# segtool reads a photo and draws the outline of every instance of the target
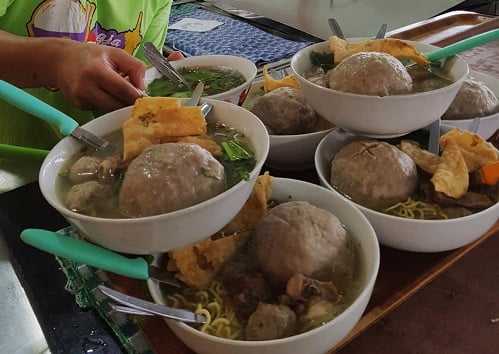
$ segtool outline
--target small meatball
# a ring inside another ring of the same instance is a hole
[[[99,203],[108,198],[112,195],[112,187],[108,185],[102,184],[96,181],[90,181],[72,186],[66,196],[66,205],[70,210],[81,213],[92,215]]]
[[[259,98],[252,109],[252,112],[261,119],[268,129],[270,134],[279,135],[290,135],[307,133],[313,131],[317,123],[317,115],[311,106],[306,103],[304,98],[300,91],[296,89],[287,87],[281,87],[266,94]]]
[[[354,268],[354,253],[351,242],[346,231],[336,216],[325,210],[316,207],[306,202],[289,202],[278,205],[269,212],[256,227],[255,234],[255,250],[258,262],[262,271],[278,285],[284,287],[290,278],[298,273],[319,279],[347,278]]]
[[[223,192],[225,188],[224,173],[224,168],[208,151],[195,144],[173,143],[150,146],[131,162],[126,172],[120,193],[119,200],[120,209],[123,214],[130,217],[141,217],[162,214],[189,207],[213,197]]]
[[[321,281],[307,277],[301,274],[296,274],[288,280],[286,288],[286,294],[294,300],[306,300],[312,297],[318,297],[333,302],[339,302],[340,296],[336,287],[332,281]]]
[[[409,156],[391,144],[374,140],[358,140],[345,145],[336,155],[331,164],[331,183],[336,189],[350,198],[355,202],[365,207],[377,210],[381,210],[408,199],[416,191],[418,184],[418,177],[417,166]]]
[[[282,338],[290,336],[294,334],[296,325],[296,315],[290,308],[284,305],[276,305],[260,303],[254,313],[250,317],[246,329],[245,328],[246,339],[255,341],[262,340],[269,340]]]
[[[458,120],[486,116],[494,113],[497,109],[499,105],[498,99],[490,89],[482,82],[469,78],[467,78],[461,87],[457,95],[444,115],[442,119],[451,120]]]
[[[99,168],[101,161],[99,158],[90,156],[82,156],[72,165],[69,171],[69,179],[73,184],[77,184],[97,179]]]
[[[384,96],[400,94],[406,94],[412,92],[412,79],[404,65],[396,58],[386,53],[368,52],[360,52],[345,59],[333,69],[329,71],[329,87],[334,90],[358,94],[376,96]]]

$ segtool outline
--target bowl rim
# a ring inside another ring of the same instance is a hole
[[[456,86],[460,86],[465,79],[469,74],[470,71],[468,63],[459,55],[454,56],[465,64],[465,73],[450,84],[438,89],[422,92],[405,94],[389,95],[383,96],[358,94],[340,91],[324,87],[312,82],[303,76],[296,68],[298,58],[302,56],[307,52],[312,50],[316,47],[323,46],[329,42],[325,41],[317,43],[313,44],[304,48],[299,51],[292,57],[290,66],[293,72],[299,79],[301,81],[305,82],[309,85],[324,92],[328,92],[334,95],[339,95],[353,98],[369,100],[383,100],[385,101],[401,99],[407,99],[417,97],[424,97],[430,95],[447,91],[454,88]],[[418,43],[431,46],[430,44],[414,41],[402,40],[402,41],[413,44],[418,44]],[[347,40],[353,40],[359,38],[347,38]]]
[[[253,113],[249,112],[255,119],[257,126],[264,131],[264,137],[267,137],[264,142],[258,143],[264,145],[264,149],[261,159],[256,161],[254,168],[251,171],[248,180],[242,180],[230,188],[219,194],[206,200],[188,207],[170,212],[156,215],[134,218],[111,218],[95,217],[75,212],[67,208],[61,200],[57,197],[57,193],[49,194],[45,186],[49,185],[43,176],[48,164],[54,160],[57,156],[51,156],[56,147],[66,141],[74,140],[73,144],[78,144],[76,140],[69,136],[61,140],[52,148],[50,153],[43,162],[38,177],[38,183],[43,196],[49,204],[64,215],[77,220],[98,222],[109,224],[123,224],[147,222],[152,222],[159,219],[168,219],[173,218],[194,212],[195,210],[207,207],[214,203],[217,203],[220,199],[224,199],[227,195],[242,188],[247,183],[253,179],[258,171],[263,167],[269,153],[270,145],[270,141],[267,130],[263,124]],[[108,119],[108,115],[115,114],[122,111],[131,110],[133,106],[129,106],[106,114],[95,119],[93,121],[100,119]],[[214,104],[230,105],[242,110],[242,108],[232,103],[208,98],[207,101],[218,101]],[[82,126],[83,128],[92,121]]]
[[[196,56],[188,57],[184,59],[172,62],[175,68],[182,68],[188,66],[190,63],[205,59],[213,60],[213,64],[208,64],[198,65],[199,67],[220,66],[230,67],[230,68],[239,72],[240,74],[240,71],[229,65],[221,65],[217,64],[217,60],[222,58],[226,58],[232,60],[237,60],[243,63],[248,66],[251,70],[251,74],[247,77],[245,77],[246,81],[240,85],[233,88],[227,91],[224,91],[220,93],[203,97],[204,98],[213,99],[217,99],[224,98],[227,96],[232,96],[237,94],[244,89],[253,82],[256,77],[258,70],[256,66],[253,62],[246,58],[232,55],[202,55]],[[158,70],[153,66],[152,66],[146,70]]]
[[[331,127],[331,128],[308,133],[296,134],[285,134],[281,135],[273,134],[269,134],[270,139],[279,140],[289,139],[296,138],[302,138],[316,136],[328,133],[334,129],[335,129],[335,127]]]
[[[370,237],[368,242],[373,242],[374,258],[374,268],[366,270],[371,273],[369,274],[362,289],[357,295],[355,299],[346,309],[333,319],[322,325],[311,330],[302,333],[287,337],[278,339],[254,341],[228,339],[212,335],[201,331],[186,324],[171,320],[167,320],[168,324],[174,326],[211,342],[240,347],[256,347],[269,346],[283,344],[287,342],[291,342],[314,335],[321,331],[327,330],[346,317],[352,312],[355,305],[358,305],[362,298],[369,297],[369,292],[371,292],[378,275],[380,264],[380,248],[376,233],[370,222],[364,214],[354,206],[352,205],[351,211],[360,219],[365,222],[370,231],[370,235],[375,237]],[[275,180],[286,183],[298,183],[304,185],[308,188],[319,189],[326,193],[332,193],[327,188],[308,182],[289,178],[271,177]],[[148,279],[148,289],[152,294],[153,281]]]
[[[314,158],[315,169],[321,183],[329,190],[330,190],[342,198],[355,206],[364,212],[375,215],[377,217],[382,217],[392,221],[413,223],[422,224],[438,224],[464,222],[478,218],[483,214],[491,212],[492,210],[499,209],[499,202],[481,211],[462,217],[450,219],[431,220],[421,219],[413,219],[387,214],[368,208],[357,203],[352,200],[335,189],[326,178],[323,172],[319,169],[321,156],[321,153],[324,149],[325,142],[332,133],[328,133],[319,143],[316,150]]]

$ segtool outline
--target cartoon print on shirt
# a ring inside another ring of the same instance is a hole
[[[91,20],[96,9],[96,5],[90,2],[86,2],[84,6],[79,0],[44,0],[34,11],[30,20],[27,24],[27,28],[29,36],[36,37],[51,37],[68,38],[82,42],[87,40]]]
[[[82,42],[94,42],[98,44],[111,46],[123,49],[128,53],[133,55],[143,38],[141,33],[143,17],[142,10],[139,14],[134,28],[121,31],[111,28],[107,28],[97,20],[91,31],[90,28],[94,14],[96,10],[96,5],[90,1],[70,0],[44,0],[34,10],[30,20],[27,24],[28,35],[32,37],[51,37],[68,38]]]
[[[142,40],[141,29],[142,26],[143,12],[141,11],[134,28],[126,31],[119,32],[113,29],[106,29],[97,21],[89,36],[88,40],[96,42],[98,44],[111,46],[123,49],[132,56]]]

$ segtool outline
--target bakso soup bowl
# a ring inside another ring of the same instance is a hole
[[[499,203],[483,211],[463,217],[445,220],[418,220],[399,217],[390,215],[373,210],[353,202],[335,189],[330,183],[330,170],[331,162],[337,152],[345,145],[359,137],[352,134],[348,134],[335,129],[321,141],[317,149],[315,159],[316,169],[321,184],[333,192],[338,197],[358,207],[365,215],[374,227],[380,243],[386,246],[401,250],[417,252],[438,252],[452,250],[467,245],[478,239],[497,222],[499,215]]]
[[[457,55],[450,66],[449,74],[453,82],[445,87],[427,92],[385,96],[381,97],[348,93],[330,89],[316,84],[308,80],[305,76],[313,67],[310,57],[311,52],[322,52],[329,51],[328,42],[323,42],[304,48],[294,55],[291,62],[291,68],[299,81],[307,102],[323,117],[339,127],[353,131],[371,135],[390,136],[402,135],[421,128],[440,118],[445,112],[456,95],[463,81],[468,73],[468,64]],[[416,48],[424,53],[437,48],[437,47],[417,42],[408,42],[415,44]],[[348,41],[358,41],[361,39],[351,39]]]
[[[206,120],[222,122],[244,134],[247,138],[255,154],[256,164],[249,175],[249,179],[241,181],[231,188],[212,198],[187,208],[155,216],[125,219],[112,219],[89,216],[74,212],[66,208],[60,186],[59,175],[62,169],[66,168],[69,160],[82,149],[82,145],[70,136],[61,140],[50,152],[44,161],[39,176],[39,184],[45,199],[89,240],[110,249],[120,252],[136,254],[149,254],[165,251],[207,238],[225,226],[237,213],[249,197],[256,179],[268,154],[269,138],[266,129],[259,119],[250,112],[236,105],[211,99],[207,99],[214,107]],[[100,136],[105,136],[121,129],[122,123],[131,116],[132,107],[127,107],[107,114],[86,124],[84,128]]]
[[[227,91],[206,97],[240,105],[242,105],[247,95],[251,85],[257,74],[257,69],[254,63],[247,59],[242,57],[226,55],[204,55],[200,56],[195,56],[177,61],[171,62],[173,66],[177,69],[199,67],[222,67],[234,70],[240,73],[245,79],[244,83]],[[146,71],[145,78],[146,87],[154,80],[163,76],[153,67]]]
[[[331,131],[328,130],[304,134],[292,135],[270,135],[270,146],[269,155],[266,163],[273,168],[285,171],[293,171],[302,170],[310,168],[313,169],[314,163],[314,156],[317,146],[324,136],[325,136]]]
[[[293,336],[275,340],[257,341],[230,340],[209,335],[185,324],[175,321],[167,320],[168,325],[173,331],[189,348],[200,354],[284,354],[323,354],[329,351],[345,338],[360,318],[366,307],[371,295],[378,271],[380,258],[379,247],[374,230],[364,216],[354,207],[342,198],[319,186],[301,181],[289,179],[274,178],[272,184],[272,199],[284,202],[291,200],[305,201],[334,213],[345,226],[358,245],[360,262],[360,285],[355,300],[340,314],[332,320],[312,330]],[[163,295],[157,283],[152,281],[148,281],[148,286],[153,299],[158,303],[164,303]]]
[[[324,127],[320,130],[308,133],[288,135],[279,135],[269,134],[270,140],[270,149],[266,164],[273,168],[284,171],[295,171],[313,168],[315,151],[317,146],[324,136],[328,134],[331,130],[330,123],[324,120],[320,125]],[[249,92],[247,99],[244,104],[244,107],[251,110],[256,101],[263,93],[263,80],[253,84]]]
[[[499,128],[499,110],[497,112],[486,116],[480,117],[477,133],[478,134],[485,139],[489,139]],[[475,71],[471,71],[470,75],[477,80],[482,82],[499,98],[499,79],[496,78],[490,75]],[[442,123],[446,125],[458,128],[464,130],[473,130],[474,124],[474,119],[464,119],[462,120],[443,120]]]

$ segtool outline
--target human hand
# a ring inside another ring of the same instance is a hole
[[[107,112],[133,104],[135,100],[143,95],[145,66],[141,61],[133,57],[121,49],[94,44],[69,42],[61,51],[56,68],[55,84],[57,88],[61,90],[67,100],[77,107],[84,109],[90,109]]]

